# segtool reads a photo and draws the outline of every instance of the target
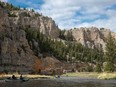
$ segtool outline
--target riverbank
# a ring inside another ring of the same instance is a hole
[[[73,77],[84,78],[97,79],[116,79],[116,72],[110,73],[104,73],[106,72],[102,73],[90,72],[78,72],[74,73],[68,73],[61,75],[61,77],[65,76],[66,77]],[[54,77],[55,76],[41,75],[34,75],[26,74],[24,75],[23,76],[23,77],[29,79],[33,79],[44,78],[53,79]],[[12,74],[1,74],[0,76],[0,80],[3,80],[9,77],[12,77]],[[18,78],[21,76],[18,74],[13,74]]]
[[[103,79],[116,79],[116,72],[110,73],[103,72],[103,73],[89,72],[77,72],[75,73],[68,73],[61,75],[63,76],[67,76],[71,77],[69,76],[73,77],[77,77],[90,78]]]
[[[45,78],[53,78],[53,76],[43,75],[32,75],[26,74],[22,76],[25,78],[30,79]],[[12,77],[12,74],[5,74],[1,74],[0,76],[0,80],[3,80],[9,77]],[[21,76],[18,74],[13,74],[14,75],[18,78]]]

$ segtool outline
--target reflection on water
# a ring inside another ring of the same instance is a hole
[[[61,78],[59,79],[42,79],[34,80],[30,80],[27,82],[11,81],[13,82],[0,82],[0,87],[116,87],[116,80],[104,80],[90,79],[84,79],[80,78],[82,79],[78,78],[79,79],[75,78]]]

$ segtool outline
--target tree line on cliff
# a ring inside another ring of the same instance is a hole
[[[78,61],[86,63],[88,63],[87,65],[88,71],[93,71],[100,72],[104,70],[105,71],[115,71],[116,57],[116,41],[111,35],[110,33],[108,37],[106,40],[106,52],[102,52],[104,51],[101,49],[94,48],[94,49],[83,46],[81,43],[77,43],[72,41],[65,41],[61,39],[57,40],[58,39],[53,39],[44,35],[38,31],[34,30],[30,28],[27,28],[26,30],[25,28],[27,39],[31,47],[31,48],[34,52],[37,57],[41,52],[41,54],[48,53],[52,56],[53,56],[60,60],[61,61],[65,61],[73,63],[76,63]],[[89,65],[89,63],[97,65],[96,66],[94,70],[93,67]],[[34,42],[36,42],[38,47],[35,46]]]

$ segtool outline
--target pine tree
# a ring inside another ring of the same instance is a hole
[[[31,9],[32,12],[35,12],[34,9]]]
[[[115,62],[116,58],[116,44],[115,40],[112,36],[110,32],[109,35],[106,41],[106,47],[105,58],[106,64],[104,66],[104,71],[106,71],[110,72],[111,70],[111,72],[114,71],[114,67],[113,63]]]
[[[101,72],[102,71],[101,66],[98,62],[95,68],[95,72]]]
[[[86,71],[88,72],[92,72],[93,70],[93,69],[92,65],[87,64],[86,67]]]
[[[106,64],[104,66],[104,71],[107,72],[113,72],[115,69],[115,67],[112,62],[106,62]]]
[[[112,36],[111,33],[110,33],[106,41],[106,46],[105,59],[107,62],[114,62],[112,61],[116,60],[116,44],[115,40]]]

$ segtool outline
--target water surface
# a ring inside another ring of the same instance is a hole
[[[26,82],[14,81],[9,82],[1,81],[0,82],[0,87],[116,87],[116,80],[101,80],[89,78],[84,78],[70,77],[62,77],[64,78],[49,79],[40,79],[30,80]]]

